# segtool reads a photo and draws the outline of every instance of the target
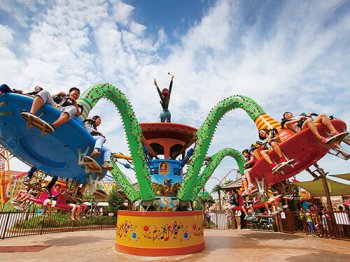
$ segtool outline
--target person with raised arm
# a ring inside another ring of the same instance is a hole
[[[169,89],[165,88],[161,91],[160,92],[160,88],[158,86],[156,79],[154,79],[154,84],[157,89],[159,95],[161,100],[160,103],[162,107],[163,110],[160,115],[161,122],[171,122],[171,114],[168,108],[170,100],[171,93],[172,89],[173,81],[174,76],[169,73],[167,73],[171,76],[171,80],[169,85]]]

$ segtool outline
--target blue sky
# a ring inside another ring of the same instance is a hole
[[[175,75],[174,90],[170,106],[174,122],[186,124],[199,128],[212,107],[221,100],[233,94],[247,95],[259,103],[269,115],[279,120],[283,112],[292,110],[296,114],[304,112],[322,112],[339,117],[350,123],[349,105],[350,91],[348,79],[350,64],[350,1],[230,1],[199,0],[187,1],[152,0],[144,1],[109,1],[105,0],[75,1],[62,0],[52,1],[1,0],[0,9],[0,80],[14,88],[30,90],[37,84],[53,92],[77,86],[84,90],[97,83],[108,82],[117,86],[128,96],[140,122],[158,121],[160,108],[157,94],[153,86],[153,79],[157,78],[159,85],[164,88],[169,82],[168,71]],[[255,126],[242,110],[231,111],[221,122],[209,151],[210,155],[227,146],[242,150],[258,138]],[[112,110],[110,102],[104,101],[98,104],[94,111],[103,117],[102,131],[107,134],[109,145],[117,152],[127,153],[127,147],[118,114]],[[332,174],[349,172],[349,163],[327,156],[319,163]],[[213,176],[221,178],[236,165],[233,160],[225,159]],[[22,164],[16,163],[12,169],[27,169]],[[303,174],[297,177],[302,180],[308,179],[307,175]]]

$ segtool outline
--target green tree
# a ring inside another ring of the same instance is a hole
[[[107,202],[109,203],[109,211],[115,213],[124,202],[126,200],[119,194],[118,190],[121,189],[117,186],[114,186],[110,192],[107,198]]]
[[[221,184],[217,184],[212,190],[213,193],[217,193],[218,195],[219,205],[219,209],[220,213],[222,211],[221,196],[221,192],[223,189]]]
[[[204,212],[210,208],[215,202],[211,195],[207,192],[205,192],[200,194],[199,194],[195,201],[195,207],[193,207],[197,210],[203,210],[203,212]]]

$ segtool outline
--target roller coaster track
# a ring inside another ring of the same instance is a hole
[[[229,148],[225,148],[210,157],[210,161],[201,174],[197,183],[193,189],[192,194],[191,201],[194,201],[198,195],[200,190],[204,187],[206,183],[209,178],[213,173],[217,167],[225,157],[229,156],[234,158],[238,164],[239,170],[241,174],[244,172],[244,166],[245,160],[242,154],[238,151],[234,149]]]

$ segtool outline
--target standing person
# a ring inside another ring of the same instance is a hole
[[[231,191],[229,191],[229,202],[231,206],[230,207],[231,209],[235,207],[238,207],[239,205],[239,197],[238,193],[236,189],[235,189]]]
[[[84,126],[86,129],[93,137],[96,140],[94,149],[91,155],[91,157],[95,157],[100,155],[102,151],[103,155],[104,162],[101,168],[103,169],[110,170],[114,169],[113,168],[109,166],[111,154],[111,149],[105,145],[104,144],[106,140],[104,135],[97,128],[101,125],[102,121],[100,116],[97,115],[93,116],[91,121],[89,120],[85,121],[85,125]]]
[[[305,215],[307,224],[308,224],[310,232],[314,237],[315,234],[315,229],[312,219],[312,214],[310,209],[307,209]]]
[[[323,232],[328,235],[329,233],[328,220],[329,222],[329,216],[325,207],[324,209],[323,207],[322,212],[322,217],[321,215],[322,222]]]
[[[154,84],[157,89],[159,95],[161,100],[160,103],[163,109],[162,113],[160,115],[161,122],[171,122],[171,114],[168,108],[170,100],[171,93],[172,89],[173,81],[174,76],[171,75],[171,80],[169,85],[169,89],[165,88],[161,91],[160,90],[157,83],[156,79],[154,79]],[[169,75],[171,74],[169,73],[168,73]]]
[[[298,225],[300,229],[302,228],[306,234],[307,230],[306,229],[307,227],[305,215],[305,213],[302,207],[299,210],[299,214],[298,219],[299,217],[298,221]]]
[[[80,97],[80,91],[77,87],[73,87],[69,90],[69,94],[67,95],[63,92],[56,94],[58,95],[52,96],[47,90],[43,90],[36,94],[30,110],[30,113],[26,112],[22,112],[22,116],[26,114],[34,115],[46,104],[50,104],[55,107],[61,110],[61,114],[57,120],[50,124],[52,131],[61,125],[67,122],[74,117],[80,115],[80,111],[76,100]]]
[[[308,208],[309,210],[311,207],[310,202],[306,201],[303,201],[302,203],[302,207],[305,214]]]
[[[237,228],[237,229],[241,229],[241,217],[242,213],[241,210],[236,210],[234,216],[235,214],[235,220]]]

